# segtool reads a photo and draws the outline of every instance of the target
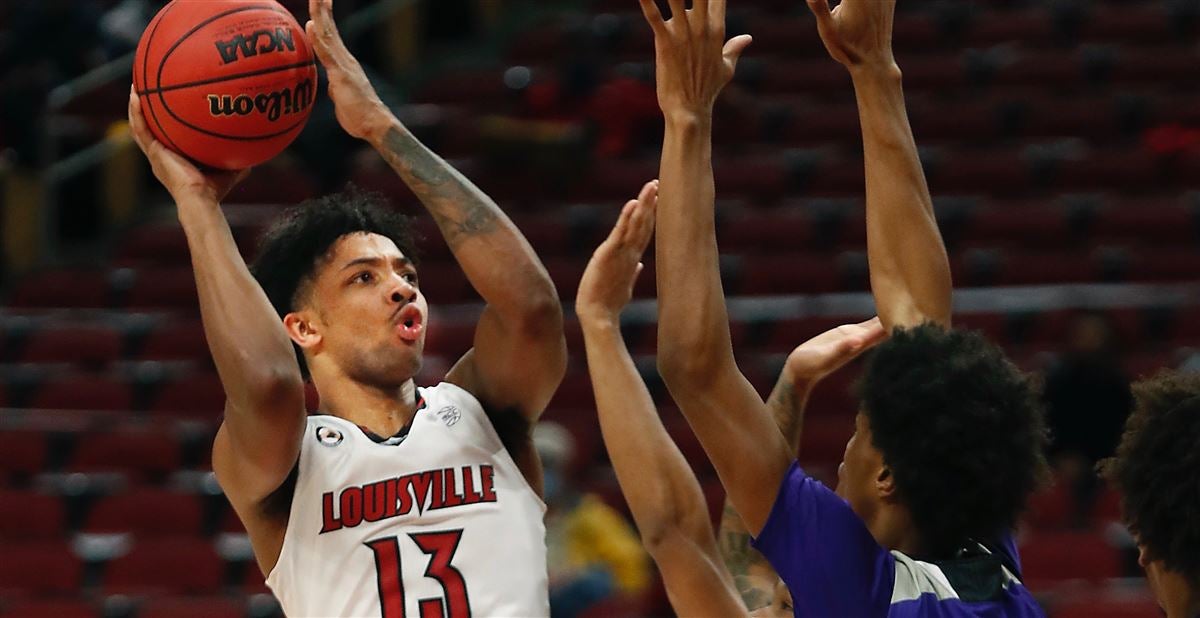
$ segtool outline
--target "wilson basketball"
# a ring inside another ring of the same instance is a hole
[[[135,57],[133,81],[148,125],[158,141],[196,162],[214,168],[232,170],[253,166],[273,158],[292,142],[307,122],[316,93],[317,79],[314,56],[301,27],[292,15],[274,0],[173,0],[156,15],[143,33]]]

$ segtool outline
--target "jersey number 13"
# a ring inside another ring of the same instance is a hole
[[[460,571],[451,565],[462,535],[462,529],[437,532],[407,534],[422,552],[431,556],[423,576],[438,580],[444,591],[444,597],[420,599],[418,603],[420,618],[469,618],[471,614],[465,582]],[[377,582],[383,618],[405,618],[405,598],[399,542],[399,537],[394,536],[377,539],[364,544],[373,551],[377,569]]]

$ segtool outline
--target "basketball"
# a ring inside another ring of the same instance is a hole
[[[141,36],[134,60],[133,81],[147,123],[155,137],[167,147],[200,164],[217,169],[235,170],[254,166],[275,157],[295,139],[305,125],[315,98],[317,82],[314,56],[301,27],[286,9],[273,0],[173,0],[154,17]]]

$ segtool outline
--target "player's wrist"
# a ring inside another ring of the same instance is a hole
[[[889,53],[873,57],[865,58],[860,62],[847,67],[856,86],[862,83],[876,83],[899,84],[902,80],[902,72],[893,55]]]
[[[395,130],[407,133],[407,129],[391,111],[384,106],[370,115],[364,122],[365,129],[364,139],[377,149],[382,147],[388,134]]]
[[[586,333],[602,334],[619,330],[620,322],[620,313],[604,308],[585,306],[576,306],[576,314],[582,330]]]

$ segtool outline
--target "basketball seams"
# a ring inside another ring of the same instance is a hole
[[[148,87],[148,64],[153,40],[159,26],[169,12],[177,5],[174,1],[167,6],[155,17],[152,29],[148,35],[142,60],[142,79],[143,87]],[[155,125],[172,150],[179,152],[183,152],[166,131],[154,110],[152,96],[146,96],[146,109]],[[158,77],[161,81],[161,68],[162,62],[160,62],[160,71]]]
[[[316,60],[311,59],[306,61],[298,62],[293,64],[273,67],[215,78],[190,82],[162,87],[148,89],[138,94],[158,94],[193,87],[218,83],[273,73],[316,65]]]

